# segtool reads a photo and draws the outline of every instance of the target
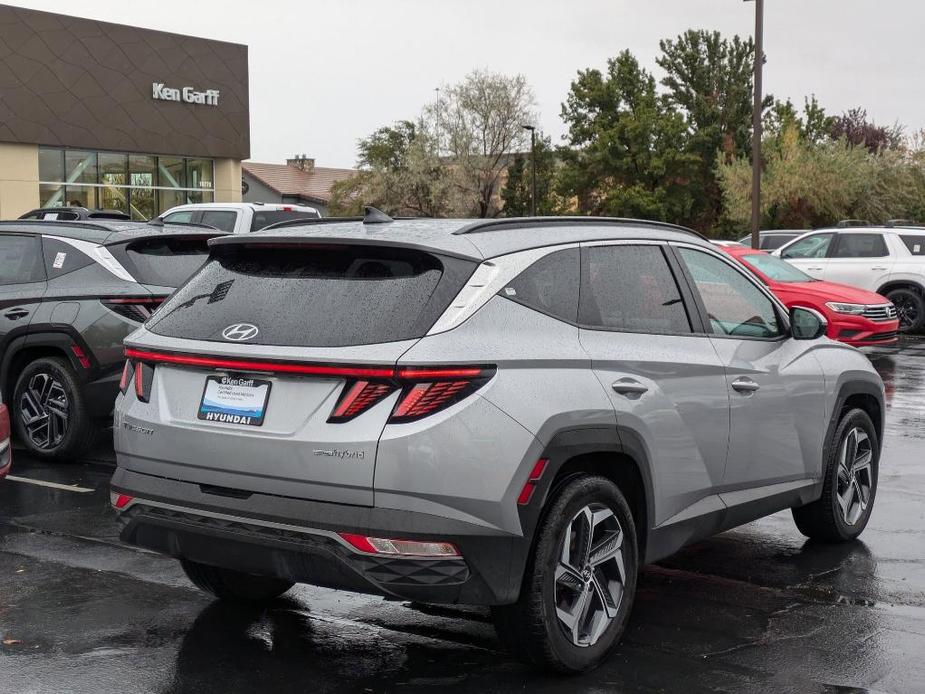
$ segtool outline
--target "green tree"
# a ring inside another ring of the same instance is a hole
[[[361,213],[364,205],[371,204],[390,214],[435,217],[444,216],[448,210],[451,191],[448,174],[439,156],[435,139],[420,122],[400,121],[393,126],[385,126],[358,142],[358,175],[332,185],[331,213],[335,215],[356,215]]]
[[[531,210],[532,182],[532,164],[530,152],[514,154],[507,169],[507,178],[502,192],[503,214],[509,217],[528,216]],[[556,155],[550,137],[539,135],[536,142],[537,196],[536,210],[538,215],[548,215],[556,213],[558,203],[553,194],[553,185],[556,167]]]
[[[749,152],[753,99],[753,79],[754,45],[751,39],[742,39],[738,36],[726,40],[719,32],[689,30],[674,39],[660,41],[661,54],[655,62],[667,73],[660,83],[666,88],[665,101],[684,115],[689,134],[684,151],[697,157],[701,163],[690,182],[695,202],[690,223],[700,229],[710,229],[722,215],[722,193],[716,179],[717,152],[721,152],[726,162]],[[774,102],[768,96],[765,100],[766,108]]]
[[[557,191],[582,214],[630,216],[678,222],[688,222],[693,201],[688,182],[698,163],[685,152],[686,128],[683,118],[656,94],[655,78],[643,68],[628,50],[609,60],[606,74],[594,68],[579,72],[562,107],[562,117],[568,127],[567,142],[571,146],[560,151],[563,163],[558,176]]]

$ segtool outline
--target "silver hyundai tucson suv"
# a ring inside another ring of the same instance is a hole
[[[112,504],[121,514],[124,541],[177,557],[193,583],[223,600],[271,600],[301,582],[423,602],[491,605],[499,636],[518,653],[538,664],[562,671],[584,671],[598,664],[617,643],[627,624],[641,567],[698,540],[789,507],[802,534],[824,541],[851,541],[865,529],[875,498],[884,410],[882,382],[862,352],[825,338],[824,318],[805,308],[789,312],[756,279],[694,232],[664,224],[630,220],[575,218],[488,221],[392,220],[373,210],[366,221],[288,225],[256,234],[212,239],[207,264],[126,340],[126,362],[114,420],[118,467],[112,482]]]

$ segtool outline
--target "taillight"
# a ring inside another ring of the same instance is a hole
[[[119,297],[115,298],[101,299],[101,303],[109,309],[128,319],[138,322],[144,322],[150,317],[152,313],[163,301],[165,297],[160,296],[156,297],[147,296],[149,297]]]
[[[395,390],[397,386],[390,383],[378,383],[365,380],[348,381],[338,402],[328,420],[330,422],[338,422],[347,421],[370,408]]]
[[[463,399],[477,390],[488,381],[495,372],[494,367],[470,366],[460,367],[401,367],[395,370],[393,378],[378,380],[354,379],[348,380],[327,422],[333,423],[346,422],[370,409],[396,390],[400,390],[400,394],[389,419],[390,424],[414,421],[439,411]]]
[[[154,374],[154,367],[141,361],[136,361],[134,368],[134,373],[135,393],[138,400],[145,403],[149,403]]]
[[[126,360],[122,373],[119,386],[121,394],[125,394],[127,391],[133,375],[133,365],[131,360]]]

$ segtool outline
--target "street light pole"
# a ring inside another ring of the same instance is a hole
[[[536,205],[537,185],[536,176],[537,172],[536,161],[536,149],[535,126],[529,125],[522,125],[523,129],[530,131],[531,137],[531,159],[532,173],[531,196],[531,216],[536,217]]]
[[[763,41],[763,28],[764,0],[754,0],[756,3],[755,30],[754,94],[753,113],[752,158],[752,178],[751,245],[757,250],[760,246],[761,184],[762,152],[762,78],[764,58]]]

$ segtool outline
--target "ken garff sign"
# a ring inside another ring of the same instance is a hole
[[[217,106],[219,101],[220,91],[216,89],[198,90],[192,87],[174,88],[165,86],[165,83],[152,82],[152,98],[156,100],[162,100],[204,105],[213,106]]]

